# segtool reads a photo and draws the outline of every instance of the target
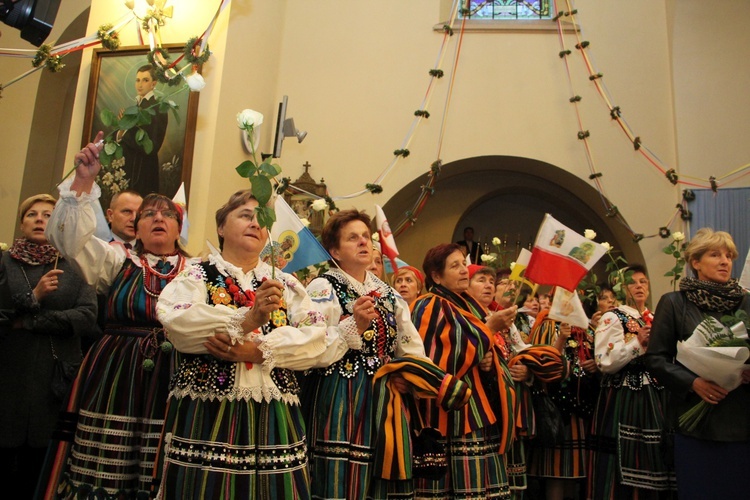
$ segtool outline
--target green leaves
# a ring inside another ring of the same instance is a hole
[[[273,190],[270,178],[263,175],[253,175],[250,179],[253,194],[258,201],[259,205],[257,212],[260,207],[264,207],[270,200]],[[258,217],[261,227],[266,227],[270,229],[270,225],[264,225],[260,217]],[[271,221],[275,221],[275,215]]]
[[[238,114],[238,126],[247,136],[252,159],[244,161],[234,169],[241,177],[249,179],[253,195],[259,204],[255,209],[256,217],[260,228],[266,228],[270,231],[276,220],[276,215],[273,204],[271,202],[274,191],[273,179],[281,173],[281,167],[270,162],[271,157],[264,159],[259,165],[258,162],[256,146],[253,140],[255,124],[261,124],[264,117],[260,113],[247,109]],[[275,262],[274,253],[274,245],[271,244],[271,262]],[[275,277],[275,267],[272,267],[272,277]]]
[[[596,303],[601,292],[601,288],[598,283],[596,274],[592,271],[585,276],[579,283],[576,289],[583,295],[582,300],[586,302]]]
[[[241,177],[249,179],[254,197],[258,200],[260,206],[265,206],[270,200],[274,189],[271,180],[281,173],[281,169],[278,165],[270,163],[267,159],[258,166],[251,160],[247,160],[238,165],[235,169]],[[270,228],[270,226],[261,226]],[[273,221],[276,220],[274,215]]]
[[[275,164],[272,164],[266,160],[260,165],[259,169],[266,177],[272,178],[281,173],[281,167]]]
[[[270,229],[276,220],[275,208],[263,205],[259,205],[255,210],[259,225],[262,227],[267,227],[270,231]]]
[[[720,320],[722,324],[730,328],[741,321],[744,324],[746,328],[750,329],[750,317],[744,310],[740,309],[729,315],[724,315]]]
[[[107,108],[100,112],[100,118],[103,124],[114,129],[104,138],[105,146],[99,160],[103,166],[108,167],[113,159],[120,159],[123,155],[123,149],[119,142],[124,133],[133,133],[136,144],[141,147],[146,154],[150,154],[153,150],[154,146],[153,142],[146,131],[141,127],[150,124],[157,112],[155,108],[177,110],[177,105],[172,101],[157,98],[157,103],[146,108],[141,108],[136,105],[130,106],[122,111],[120,117]]]
[[[254,163],[250,160],[246,160],[239,165],[235,169],[240,176],[244,178],[249,178],[255,175],[257,168]]]
[[[100,114],[100,118],[104,125],[110,127],[115,127],[119,126],[118,119],[116,115],[112,111],[108,109],[104,109]]]
[[[673,240],[670,244],[662,249],[663,253],[672,256],[675,260],[675,264],[672,269],[668,270],[663,276],[672,278],[670,283],[675,291],[677,287],[677,283],[680,279],[684,270],[685,265],[685,261],[682,253],[686,245],[685,243],[680,243],[676,240]]]

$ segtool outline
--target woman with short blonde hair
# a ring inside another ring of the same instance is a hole
[[[733,260],[737,258],[738,254],[735,244],[731,235],[724,231],[715,231],[710,228],[700,228],[689,242],[684,252],[684,256],[686,263],[691,270],[695,271],[692,266],[692,261],[700,261],[704,254],[710,250],[721,248],[726,249],[729,257]]]
[[[747,365],[740,375],[739,386],[729,390],[710,379],[699,376],[678,361],[677,345],[695,335],[705,335],[706,329],[725,335],[729,327],[746,331],[740,319],[750,313],[750,301],[745,291],[731,275],[734,259],[739,255],[730,234],[702,227],[685,248],[685,261],[696,277],[684,277],[680,282],[680,290],[663,295],[657,307],[645,363],[668,391],[671,422],[675,430],[675,466],[679,499],[722,498],[742,498],[747,496],[747,487],[736,479],[746,473],[747,461],[750,456],[750,369]],[[710,415],[695,428],[679,425],[679,417],[701,401],[710,407]]]

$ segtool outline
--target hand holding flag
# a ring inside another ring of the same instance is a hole
[[[561,286],[569,291],[574,291],[579,282],[594,265],[606,252],[606,248],[602,245],[584,237],[559,222],[549,214],[545,214],[543,222],[540,227],[525,275],[529,279],[538,284]]]

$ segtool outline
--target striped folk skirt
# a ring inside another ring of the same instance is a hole
[[[504,455],[499,452],[501,438],[499,430],[494,425],[476,431],[464,436],[450,437],[445,441],[449,467],[446,476],[438,480],[432,480],[421,478],[415,479],[415,499],[511,499],[511,494],[508,482]]]
[[[54,436],[49,448],[45,474],[49,479],[43,493],[44,498],[74,498],[94,492],[125,496],[148,495],[150,491],[154,464],[164,419],[170,375],[171,354],[158,349],[149,351],[155,339],[147,330],[132,329],[105,335],[90,349],[81,366],[60,422],[60,432]],[[143,370],[144,353],[148,353],[153,363],[153,370]]]
[[[276,400],[258,402],[252,399],[201,399],[186,397],[170,397],[164,429],[162,461],[156,468],[154,474],[157,479],[161,475],[158,499],[309,499],[310,495],[310,480],[307,467],[307,447],[301,410],[299,406]]]
[[[562,441],[553,447],[544,447],[532,440],[530,443],[529,476],[565,479],[580,479],[586,477],[587,450],[586,451],[589,422],[573,414],[564,423]]]
[[[618,387],[602,387],[593,418],[591,438],[592,448],[588,458],[588,478],[587,499],[631,498],[636,495],[640,498],[663,498],[664,494],[676,489],[676,481],[673,466],[673,447],[665,428],[664,409],[666,398],[666,390],[644,383],[641,388],[633,389],[625,385]]]
[[[388,481],[375,477],[373,473],[373,462],[375,454],[375,409],[373,391],[373,377],[360,370],[351,378],[344,377],[336,371],[326,376],[315,373],[308,375],[302,384],[303,407],[305,411],[311,460],[310,467],[313,499],[384,499],[414,498],[412,480]]]

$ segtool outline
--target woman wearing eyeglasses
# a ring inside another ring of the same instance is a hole
[[[49,461],[54,463],[44,496],[50,498],[62,491],[64,498],[82,497],[101,489],[111,496],[145,497],[151,489],[151,476],[164,417],[170,377],[171,344],[167,341],[156,314],[157,301],[162,290],[179,272],[193,262],[178,243],[182,221],[181,208],[163,195],[150,194],[145,197],[135,219],[137,241],[134,250],[126,250],[122,245],[112,245],[93,236],[96,221],[92,204],[100,196],[100,188],[93,182],[102,167],[98,161],[100,132],[94,143],[90,143],[75,156],[77,166],[75,177],[59,185],[60,199],[47,226],[47,237],[64,257],[73,262],[86,281],[95,286],[98,293],[107,294],[107,324],[104,335],[90,350],[84,361],[65,409],[72,422],[62,440],[52,445]]]

